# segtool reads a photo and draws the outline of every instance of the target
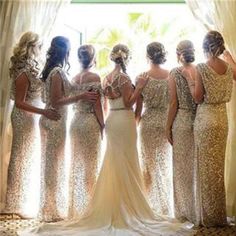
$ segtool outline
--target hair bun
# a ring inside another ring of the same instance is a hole
[[[153,62],[151,63],[158,64],[164,64],[166,61],[166,54],[167,54],[163,44],[162,44],[158,42],[153,42],[149,44],[148,43],[146,51],[147,55],[147,57]]]
[[[193,43],[189,40],[184,40],[180,42],[179,42],[178,46],[177,44],[176,52],[179,57],[180,61],[183,63],[191,63],[195,61],[195,51]]]
[[[203,43],[203,49],[205,53],[215,57],[217,57],[223,53],[225,49],[224,42],[224,40],[221,34],[217,31],[209,31],[204,38]]]
[[[114,46],[112,50],[110,55],[110,59],[115,62],[115,63],[120,65],[124,73],[126,73],[126,65],[131,57],[131,54],[129,49],[126,45],[122,44],[116,44],[118,45]]]
[[[83,45],[79,47],[78,52],[78,57],[79,61],[84,69],[86,69],[92,66],[92,62],[94,58],[95,54],[95,50],[93,46],[91,45]]]

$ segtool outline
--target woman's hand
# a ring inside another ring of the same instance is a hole
[[[82,94],[78,95],[78,100],[80,100],[80,99],[88,101],[92,103],[95,103],[100,96],[98,92],[85,92]]]
[[[105,124],[101,124],[100,126],[101,138],[103,141],[103,137],[105,126]]]
[[[235,62],[232,56],[228,50],[225,50],[223,53],[223,57],[224,61],[225,61],[229,64],[231,65],[236,63]]]
[[[146,85],[149,79],[149,77],[147,73],[145,73],[141,74],[139,77],[138,75],[136,86],[137,89],[143,89]]]
[[[57,121],[58,120],[62,117],[61,116],[56,110],[52,109],[45,109],[44,111],[43,109],[43,114],[46,118]]]
[[[171,128],[166,128],[166,136],[168,140],[168,142],[172,145],[173,145],[173,141],[172,132]]]

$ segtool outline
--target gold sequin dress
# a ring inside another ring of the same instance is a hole
[[[177,98],[178,104],[178,108],[177,113],[175,119],[173,123],[172,131],[173,139],[173,170],[174,204],[174,211],[176,219],[184,220],[188,220],[193,223],[197,224],[196,208],[196,195],[195,191],[196,185],[196,162],[194,158],[194,138],[193,127],[196,111],[196,106],[190,92],[186,79],[183,77],[179,68],[175,68],[169,74],[174,78],[176,85]]]
[[[66,184],[65,173],[65,158],[68,158],[68,155],[65,155],[66,128],[67,114],[67,105],[61,107],[58,111],[61,116],[60,120],[56,121],[50,120],[43,116],[41,117],[40,121],[41,143],[42,162],[41,169],[41,197],[39,218],[48,221],[57,220],[58,218],[62,218],[66,216],[66,193],[65,188]],[[50,73],[45,83],[44,91],[43,95],[43,99],[46,104],[46,108],[52,108],[50,97],[51,79],[55,74],[59,73],[61,77],[63,85],[64,96],[68,96],[70,92],[70,84],[63,69],[59,67],[55,67]]]
[[[168,81],[165,79],[157,79],[150,77],[148,82],[142,92],[144,107],[144,111],[140,123],[139,135],[140,135],[141,154],[141,158],[143,166],[143,174],[147,191],[152,208],[156,211],[157,214],[166,215],[172,215],[173,194],[172,187],[172,149],[166,137],[165,132],[168,103]]]
[[[73,105],[73,117],[70,128],[71,146],[71,170],[70,185],[69,208],[69,217],[73,218],[81,216],[89,201],[93,190],[97,175],[98,167],[98,163],[100,155],[101,139],[100,126],[98,122],[94,112],[93,105],[89,102],[81,100]],[[79,85],[75,84],[73,89],[75,94],[79,94],[91,90],[100,92],[101,96],[101,82],[87,82]]]
[[[231,98],[233,76],[231,68],[229,66],[225,74],[221,75],[217,74],[214,70],[207,65],[202,63],[197,66],[202,78],[205,91],[204,99],[203,103],[198,106],[196,116],[194,127],[195,145],[195,153],[198,163],[198,177],[200,206],[199,208],[200,212],[200,223],[206,226],[213,226],[226,224],[226,202],[225,197],[224,174],[225,153],[226,147],[226,142],[228,131],[228,125],[226,109],[226,104]]]
[[[14,105],[11,115],[11,120],[13,131],[13,138],[12,143],[10,160],[8,170],[7,190],[6,201],[6,205],[4,211],[10,213],[16,213],[20,214],[24,216],[33,216],[28,213],[32,211],[28,211],[26,206],[29,202],[31,192],[30,191],[32,183],[31,180],[32,168],[37,163],[38,159],[34,152],[38,142],[38,138],[36,130],[36,127],[38,124],[35,114],[23,110],[18,108]],[[24,68],[14,71],[12,78],[11,99],[14,100],[15,98],[15,82],[19,77],[23,73],[25,73],[29,81],[29,87],[27,92],[25,101],[29,104],[33,105],[37,105],[40,97],[41,90],[42,86],[41,82],[38,78],[38,74],[36,70],[31,67],[29,63],[24,66]]]

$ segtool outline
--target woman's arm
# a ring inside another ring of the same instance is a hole
[[[95,115],[100,126],[101,134],[103,138],[103,130],[105,125],[104,124],[104,119],[102,106],[101,101],[101,96],[98,100],[97,98],[97,101],[93,104]]]
[[[236,82],[236,63],[229,51],[225,50],[223,54],[223,57],[226,62],[230,65],[233,71],[233,78]]]
[[[29,104],[25,101],[30,84],[27,76],[26,73],[23,73],[16,79],[15,84],[15,104],[17,108],[30,112],[46,116],[49,119],[56,120],[60,119],[60,115],[55,111],[51,109],[44,109],[38,108]]]
[[[166,129],[166,134],[167,138],[171,145],[173,145],[172,133],[172,129],[173,123],[175,119],[177,113],[178,105],[177,95],[176,88],[176,84],[174,78],[170,76],[168,80],[169,96],[169,107],[167,120]]]
[[[139,78],[135,88],[135,91],[134,89],[131,83],[132,82],[129,82],[127,78],[122,76],[121,79],[121,84],[123,84],[123,86],[121,86],[121,91],[123,98],[125,106],[130,108],[131,107],[132,107],[134,103],[135,103],[137,99],[140,95],[143,89],[147,83],[149,79],[144,76]]]
[[[137,99],[135,111],[135,116],[136,122],[138,125],[141,119],[142,110],[143,106],[143,99],[142,95],[139,95],[139,97]]]
[[[182,72],[183,75],[187,81],[191,94],[196,104],[197,103],[201,103],[203,101],[204,95],[204,89],[202,79],[200,74],[197,70],[194,74],[194,76],[189,70],[185,69],[183,69]]]
[[[50,90],[51,98],[51,103],[53,107],[58,108],[61,106],[66,105],[77,102],[78,100],[83,99],[92,102],[96,102],[96,101],[98,98],[98,94],[95,92],[84,92],[83,94],[75,95],[77,96],[72,96],[64,97],[63,88],[62,79],[59,73],[56,73],[51,79],[51,86]]]

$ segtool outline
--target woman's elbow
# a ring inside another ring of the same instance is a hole
[[[201,94],[195,94],[195,96],[193,98],[195,103],[198,104],[202,103],[203,99],[203,95]]]
[[[173,110],[177,110],[177,102],[175,101],[173,101],[169,103],[169,108]]]
[[[124,101],[124,104],[126,108],[131,108],[133,105],[134,104],[130,101]]]
[[[15,104],[16,108],[21,109],[22,109],[24,103],[21,101],[15,101]]]

